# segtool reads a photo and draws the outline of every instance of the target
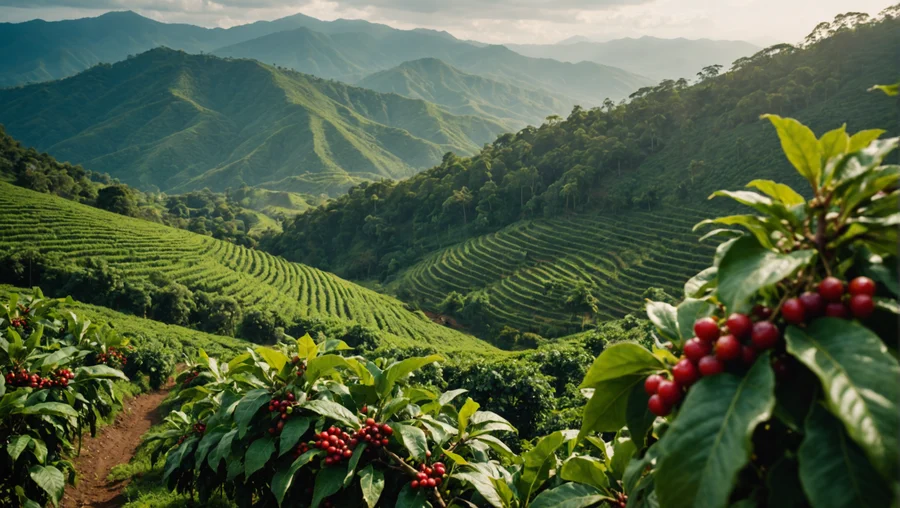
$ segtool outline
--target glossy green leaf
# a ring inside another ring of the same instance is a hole
[[[614,432],[627,424],[627,412],[628,400],[635,386],[641,385],[646,377],[646,374],[635,374],[601,382],[595,387],[594,392],[585,407],[579,436],[579,440],[593,432]]]
[[[48,454],[48,450],[46,445],[43,440],[37,439],[33,439],[31,444],[33,445],[32,451],[35,457],[40,464],[45,464],[46,459]]]
[[[305,335],[297,339],[297,346],[298,356],[303,359],[310,360],[318,355],[318,346],[307,332]]]
[[[465,458],[460,455],[446,449],[442,449],[443,454],[449,458],[457,465],[469,465]]]
[[[767,357],[763,355],[742,379],[728,373],[702,379],[691,388],[678,415],[658,444],[661,448],[659,463],[655,473],[656,491],[661,505],[669,507],[725,507],[738,473],[749,461],[752,447],[751,436],[757,425],[769,418],[775,404],[774,391],[774,376]]]
[[[813,408],[805,423],[805,436],[798,452],[800,481],[811,505],[815,508],[845,507],[866,507],[877,508],[891,506],[891,489],[872,467],[862,450],[847,436],[841,423],[822,407],[818,405]]]
[[[820,138],[819,143],[822,154],[823,161],[827,161],[832,158],[846,153],[850,143],[850,138],[846,131],[846,124],[843,124],[840,128],[827,132]]]
[[[709,224],[721,224],[733,226],[741,226],[755,236],[759,243],[767,248],[775,248],[770,237],[772,230],[764,219],[753,215],[731,215],[703,221],[697,224],[697,227]]]
[[[485,443],[500,456],[510,457],[514,457],[515,453],[502,441],[493,435],[487,434],[483,434],[475,437],[475,441],[480,441]]]
[[[307,368],[304,376],[308,382],[313,383],[320,378],[339,367],[343,367],[349,369],[353,369],[347,359],[337,355],[322,355],[309,360],[307,364]]]
[[[29,468],[29,475],[34,482],[43,490],[47,493],[54,505],[58,505],[62,497],[65,487],[65,476],[60,470],[52,466],[46,466],[36,465]]]
[[[634,385],[627,400],[625,419],[629,431],[635,444],[639,449],[644,447],[646,437],[656,417],[648,408],[649,395],[645,391],[643,384],[639,382]]]
[[[120,370],[104,365],[96,365],[92,366],[86,366],[78,367],[74,372],[76,381],[86,378],[102,378],[119,379],[128,381],[128,378]]]
[[[599,488],[604,488],[609,486],[609,480],[606,474],[607,468],[605,461],[591,456],[574,456],[565,461],[560,471],[561,479],[584,484]]]
[[[805,330],[790,326],[785,335],[788,351],[814,372],[823,385],[825,399],[828,409],[842,421],[852,439],[861,446],[878,471],[886,478],[896,478],[898,471],[898,429],[900,425],[897,402],[900,394],[897,383],[884,381],[900,377],[900,366],[876,334],[856,322],[834,318],[823,318],[813,321]]]
[[[244,467],[245,477],[249,477],[264,466],[269,459],[275,452],[275,447],[274,438],[268,437],[255,440],[250,445],[245,455],[244,462]]]
[[[661,335],[665,338],[673,341],[678,340],[677,312],[675,307],[665,302],[648,302],[646,306],[648,318],[655,326]]]
[[[520,498],[524,505],[533,493],[537,492],[543,484],[550,476],[551,471],[556,467],[557,461],[556,452],[566,441],[566,435],[561,431],[557,431],[540,439],[533,448],[521,455],[523,462],[522,469],[516,483]]]
[[[56,402],[44,402],[20,408],[14,411],[15,414],[36,415],[49,415],[65,417],[77,417],[78,415],[77,411],[71,406],[67,404]]]
[[[207,463],[213,470],[217,470],[221,461],[228,458],[231,453],[231,448],[234,438],[238,434],[238,429],[233,429],[225,433],[213,452],[210,453],[207,459]]]
[[[281,371],[286,364],[288,363],[289,359],[284,353],[268,347],[258,347],[254,351],[261,356],[269,366],[277,372]]]
[[[900,83],[896,83],[892,85],[876,85],[871,87],[870,91],[874,90],[878,90],[891,97],[896,96],[900,93]]]
[[[219,442],[225,434],[225,430],[214,430],[204,434],[195,452],[195,467],[199,467],[207,459],[208,455]]]
[[[492,506],[498,508],[503,508],[503,501],[497,489],[488,476],[483,473],[476,470],[468,470],[459,472],[453,474],[452,478],[470,483],[487,502]]]
[[[817,187],[822,173],[821,161],[822,157],[822,152],[819,142],[812,130],[796,120],[789,118],[783,118],[777,115],[763,115],[763,117],[769,119],[775,127],[779,137],[784,154],[795,168],[813,187]]]
[[[242,438],[246,433],[250,423],[259,410],[271,400],[270,395],[266,389],[257,389],[248,392],[235,408],[234,413],[234,420],[238,429],[238,437]]]
[[[289,451],[296,449],[296,445],[303,434],[306,433],[310,425],[310,418],[306,417],[294,417],[287,420],[279,437],[279,456],[282,456]]]
[[[583,508],[595,505],[605,499],[603,492],[594,487],[588,485],[573,483],[567,483],[555,488],[543,492],[535,498],[533,502],[528,506],[531,508]]]
[[[630,495],[643,480],[644,474],[655,467],[661,448],[658,442],[650,446],[643,455],[638,458],[634,457],[629,461],[622,479],[622,483],[626,493]]]
[[[460,437],[464,436],[467,429],[470,417],[479,409],[480,405],[471,398],[467,398],[466,402],[463,405],[458,414],[458,432]]]
[[[685,298],[698,298],[703,296],[710,287],[714,286],[717,276],[718,268],[714,266],[705,269],[687,281],[684,286]]]
[[[23,451],[28,447],[32,439],[29,435],[16,435],[8,438],[8,444],[6,445],[6,449],[13,462],[15,462]]]
[[[294,475],[303,467],[312,461],[316,457],[325,453],[324,450],[314,449],[308,451],[296,459],[289,468],[281,468],[277,470],[272,479],[271,485],[271,489],[280,507],[284,498],[291,485]]]
[[[305,403],[301,406],[323,416],[327,417],[342,423],[357,430],[360,426],[359,422],[355,414],[343,406],[335,402],[327,400],[312,400]]]
[[[775,200],[779,201],[788,207],[803,204],[807,201],[801,195],[789,186],[785,184],[775,182],[771,180],[756,179],[747,184],[747,188],[754,188],[762,192]]]
[[[384,372],[386,391],[379,389],[383,394],[388,394],[396,382],[415,371],[429,364],[439,361],[443,359],[440,355],[432,355],[425,357],[415,357],[406,359],[396,363],[387,368]]]
[[[313,493],[312,508],[317,508],[323,500],[335,494],[342,488],[342,483],[347,470],[342,467],[334,466],[332,467],[325,467],[320,470],[316,476]]]
[[[368,446],[364,443],[363,443],[355,447],[348,463],[347,470],[343,483],[343,487],[347,488],[351,483],[356,471],[356,468],[363,453]]]
[[[627,376],[649,374],[665,368],[661,360],[639,344],[623,342],[612,345],[603,351],[594,361],[581,383],[580,388],[598,388],[602,382]],[[673,314],[674,327],[677,331],[677,322]]]
[[[438,403],[442,406],[446,405],[453,401],[458,396],[469,391],[465,389],[456,389],[454,390],[450,390],[446,392],[442,393],[438,399]]]
[[[414,426],[397,424],[394,428],[395,432],[399,435],[401,441],[409,453],[416,461],[422,462],[426,459],[427,445],[427,441],[424,431]]]
[[[887,155],[897,148],[898,138],[886,139],[873,141],[866,147],[835,160],[828,166],[829,176],[834,182],[841,184],[852,180],[864,174],[880,164]]]
[[[858,132],[851,137],[849,143],[847,152],[851,153],[863,149],[884,134],[887,131],[880,129],[871,129]]]
[[[359,474],[361,491],[362,489],[363,498],[368,508],[374,508],[377,504],[385,485],[384,476],[382,472],[373,468],[369,463]]]
[[[730,312],[748,312],[752,306],[750,300],[760,289],[774,285],[808,264],[814,259],[815,250],[802,250],[784,254],[763,248],[755,238],[749,236],[738,239],[725,255],[719,266],[717,294],[720,300]]]
[[[613,454],[609,462],[610,472],[614,479],[619,480],[623,478],[629,462],[637,451],[637,449],[631,438],[623,435],[621,430],[616,436],[613,442]]]

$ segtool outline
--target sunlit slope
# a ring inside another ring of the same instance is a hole
[[[451,290],[465,294],[483,290],[489,298],[488,315],[499,323],[540,333],[551,333],[549,327],[580,324],[582,318],[562,309],[564,294],[548,292],[545,283],[557,281],[570,288],[581,281],[597,285],[598,319],[614,319],[639,310],[643,302],[643,292],[650,287],[662,288],[672,295],[680,295],[684,281],[709,265],[714,251],[713,247],[699,243],[690,228],[705,217],[702,211],[692,208],[662,208],[648,212],[632,212],[615,216],[594,214],[519,222],[496,233],[477,237],[430,255],[406,271],[399,279],[398,290],[434,309]]]
[[[0,182],[0,250],[34,248],[46,253],[59,253],[72,260],[102,259],[131,279],[147,279],[153,273],[161,273],[190,288],[235,297],[244,307],[259,306],[274,310],[287,318],[299,316],[334,318],[382,330],[388,342],[398,345],[429,345],[444,351],[460,350],[485,351],[494,349],[480,340],[438,325],[408,310],[398,301],[363,288],[328,273],[261,252],[188,232],[114,214]]]

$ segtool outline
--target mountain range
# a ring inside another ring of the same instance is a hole
[[[101,65],[70,78],[46,83],[0,90],[0,119],[10,134],[59,158],[109,174],[137,187],[179,192],[206,187],[220,191],[230,186],[271,184],[279,190],[338,193],[358,181],[405,177],[440,161],[444,152],[472,153],[506,129],[503,124],[481,117],[453,115],[433,104],[396,95],[380,93],[265,65],[254,60],[231,60],[159,48],[112,65]]]
[[[762,48],[748,42],[704,39],[693,40],[683,38],[667,39],[645,36],[638,38],[625,38],[602,42],[595,42],[582,38],[575,37],[550,45],[507,44],[508,48],[522,55],[537,58],[550,58],[565,62],[596,62],[616,67],[651,78],[656,81],[664,79],[693,78],[703,67],[715,64],[723,65],[726,69],[738,58],[751,56]]]

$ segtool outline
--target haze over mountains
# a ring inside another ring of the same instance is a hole
[[[156,49],[116,64],[96,67],[75,77],[47,83],[0,90],[0,120],[14,137],[66,160],[113,175],[130,184],[167,191],[183,191],[207,187],[214,191],[245,184],[257,185],[281,181],[280,190],[312,191],[304,180],[312,175],[327,176],[338,192],[361,179],[402,178],[437,163],[446,151],[472,153],[506,129],[502,124],[474,116],[454,116],[432,104],[391,94],[383,94],[268,66],[252,60],[226,60],[208,55],[192,55],[168,49]]]
[[[738,58],[752,55],[762,48],[744,41],[727,41],[703,39],[692,40],[683,38],[667,39],[645,36],[646,37],[617,39],[605,42],[594,42],[581,37],[575,37],[550,45],[534,45],[508,44],[507,47],[523,55],[538,58],[550,58],[566,62],[579,62],[584,61],[601,63],[622,68],[627,71],[649,77],[656,81],[664,79],[693,78],[702,67],[719,63],[727,68]]]

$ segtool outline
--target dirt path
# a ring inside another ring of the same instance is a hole
[[[62,508],[77,508],[84,507],[109,508],[121,506],[125,502],[121,498],[121,492],[127,482],[108,482],[106,479],[113,466],[129,462],[141,442],[141,436],[162,419],[158,409],[168,393],[168,389],[140,395],[126,402],[124,410],[118,414],[113,424],[102,429],[96,438],[85,438],[81,453],[74,461],[79,478],[77,487],[67,487],[61,504]]]

